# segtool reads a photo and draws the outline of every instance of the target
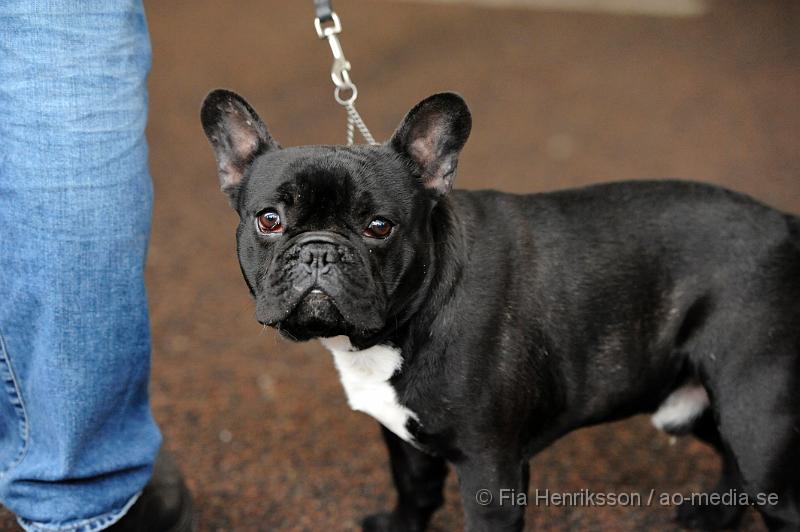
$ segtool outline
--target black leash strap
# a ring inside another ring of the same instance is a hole
[[[327,22],[332,20],[333,13],[333,9],[330,0],[314,0],[315,14],[316,18],[320,20],[320,22]]]

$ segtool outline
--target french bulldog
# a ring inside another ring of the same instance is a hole
[[[394,510],[364,519],[364,530],[423,531],[441,503],[448,462],[457,472],[468,531],[521,530],[525,507],[504,502],[503,493],[526,493],[531,457],[573,429],[649,412],[656,427],[673,434],[692,433],[715,448],[724,460],[716,494],[736,490],[749,498],[730,505],[686,504],[678,508],[678,520],[687,527],[724,528],[737,524],[747,501],[756,506],[770,530],[800,530],[800,218],[772,209],[744,195],[710,185],[679,181],[623,182],[531,195],[453,189],[459,155],[471,130],[471,115],[462,97],[452,93],[434,94],[411,109],[388,141],[381,145],[280,147],[249,103],[233,92],[216,89],[202,103],[201,122],[216,157],[221,188],[240,217],[236,238],[241,271],[255,301],[257,320],[295,341],[318,339],[331,351],[351,407],[375,417],[382,425],[398,496]]]

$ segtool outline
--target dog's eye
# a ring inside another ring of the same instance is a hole
[[[258,231],[262,234],[270,234],[279,233],[283,231],[280,215],[275,210],[268,209],[258,214],[256,218],[256,226]]]
[[[388,237],[392,230],[394,224],[383,218],[375,217],[364,230],[363,234],[368,237],[382,239]]]

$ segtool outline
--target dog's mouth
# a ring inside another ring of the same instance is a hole
[[[341,312],[338,308],[334,299],[321,288],[312,288],[300,300],[292,312],[293,314],[305,317],[309,320],[315,320],[324,321],[333,318],[341,317]]]
[[[307,291],[305,295],[301,298],[286,318],[274,324],[275,328],[285,337],[295,341],[304,341],[316,338],[335,336],[343,334],[348,334],[353,330],[353,326],[348,323],[333,298],[322,289],[316,287]]]
[[[367,259],[346,244],[342,244],[338,237],[317,233],[306,233],[294,244],[290,245],[286,251],[276,256],[257,292],[257,318],[262,323],[276,328],[288,338],[299,341],[322,337],[356,334],[361,336],[375,333],[384,326],[385,304],[382,292],[374,281]]]

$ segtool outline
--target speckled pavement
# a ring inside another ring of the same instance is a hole
[[[153,236],[147,271],[154,339],[152,397],[154,412],[194,491],[201,531],[355,530],[362,515],[390,507],[393,500],[385,452],[375,421],[348,409],[329,355],[316,343],[291,344],[260,328],[235,258],[233,232],[237,218],[218,191],[213,159],[198,122],[198,106],[208,89],[227,86],[248,97],[283,145],[342,142],[345,116],[332,100],[328,45],[315,39],[310,2],[177,0],[147,2],[154,49],[149,134],[156,195]],[[457,90],[467,98],[474,115],[474,130],[461,159],[457,186],[522,192],[550,190],[602,181],[647,177],[685,177],[718,183],[748,193],[779,208],[800,213],[800,4],[795,1],[712,1],[705,16],[677,18],[551,11],[438,3],[335,0],[344,25],[343,43],[360,90],[359,109],[377,137],[385,138],[412,104],[437,90]],[[558,493],[581,491],[648,494],[696,492],[715,483],[719,460],[701,444],[685,438],[672,442],[643,417],[572,433],[532,460],[531,487]],[[672,508],[659,506],[530,506],[526,517],[529,530],[676,530]],[[458,530],[463,525],[455,478],[450,474],[446,507],[435,516],[433,530]],[[759,518],[751,511],[742,529],[764,530]],[[10,514],[0,511],[0,530],[16,530]]]

